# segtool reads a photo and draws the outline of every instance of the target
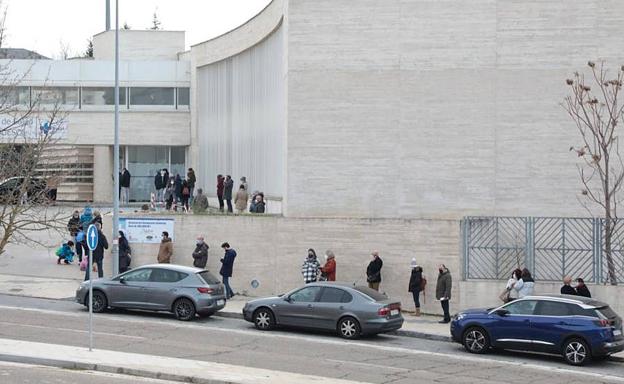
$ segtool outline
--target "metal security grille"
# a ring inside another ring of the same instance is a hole
[[[602,248],[604,241],[604,232],[602,219],[585,218],[522,217],[467,217],[462,222],[463,274],[465,279],[507,279],[515,268],[529,267],[537,281],[559,281],[565,276],[582,277],[588,282],[604,282],[608,280],[608,264]],[[624,221],[617,221],[613,238],[612,251],[617,281],[624,281]]]

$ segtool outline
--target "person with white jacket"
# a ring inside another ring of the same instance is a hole
[[[514,286],[514,290],[518,291],[518,297],[520,299],[533,294],[534,284],[535,284],[530,272],[527,268],[523,268],[521,277],[518,281]]]

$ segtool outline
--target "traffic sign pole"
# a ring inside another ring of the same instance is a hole
[[[115,75],[114,96],[115,100],[114,125],[114,174],[113,172],[114,180],[113,225],[113,232],[112,237],[113,241],[112,248],[112,276],[119,274],[119,250],[118,246],[119,226],[119,200],[120,182],[119,178],[120,166],[119,157],[120,153],[119,142],[119,127],[120,123],[119,108],[119,94],[120,90],[119,85],[119,0],[115,0]]]
[[[93,252],[97,246],[99,241],[99,234],[95,225],[91,224],[88,228],[86,233],[87,241],[87,245],[90,251],[88,267],[89,283],[89,347],[89,351],[92,351],[93,345],[93,301],[92,297],[93,293]]]

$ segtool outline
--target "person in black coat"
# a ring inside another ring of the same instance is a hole
[[[183,182],[181,176],[178,174],[176,174],[174,179],[175,191],[175,196],[176,202],[181,202],[182,200]]]
[[[230,175],[226,175],[226,177],[224,183],[224,191],[223,198],[226,202],[227,204],[227,208],[229,213],[233,213],[232,199],[234,182],[231,177]]]
[[[591,298],[591,294],[589,290],[585,284],[583,279],[581,278],[577,278],[577,282],[576,293],[577,295],[582,296],[589,298]]]
[[[131,249],[128,241],[123,231],[119,230],[119,272],[121,273],[125,272],[130,269],[131,259]]]
[[[226,298],[229,299],[235,295],[229,283],[229,278],[232,277],[233,271],[233,265],[236,255],[237,255],[234,249],[230,248],[230,244],[226,242],[221,245],[225,252],[224,256],[221,260],[222,266],[220,270],[220,273],[223,278],[223,282],[226,288]]]
[[[96,227],[98,231],[98,243],[96,248],[92,252],[93,264],[97,266],[98,277],[101,278],[103,277],[103,266],[104,250],[108,249],[108,244],[107,240],[105,236],[102,232],[100,223],[95,223]],[[88,267],[85,272],[85,281],[90,279],[90,271]]]
[[[129,171],[125,168],[124,167],[122,171],[120,174],[120,203],[125,204],[129,203],[129,192],[131,180],[131,175]]]
[[[565,276],[563,280],[563,285],[560,290],[561,295],[577,295],[577,293],[575,289],[571,286],[572,278],[569,276]]]
[[[371,255],[372,259],[367,268],[366,274],[367,276],[367,280],[369,288],[373,289],[378,291],[381,280],[381,271],[383,263],[379,255],[378,251],[373,251]]]
[[[415,305],[415,316],[420,316],[420,304],[419,297],[423,280],[422,274],[424,270],[417,264],[415,259],[412,259],[411,265],[412,269],[409,284],[408,292],[412,293]]]

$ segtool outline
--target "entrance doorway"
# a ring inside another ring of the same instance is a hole
[[[154,146],[125,146],[121,152],[121,164],[124,164],[132,176],[130,190],[130,201],[139,202],[146,202],[150,200],[150,194],[155,191],[154,180],[156,173],[164,168],[169,170],[170,176],[174,176],[178,172],[183,179],[186,174],[186,147]]]

